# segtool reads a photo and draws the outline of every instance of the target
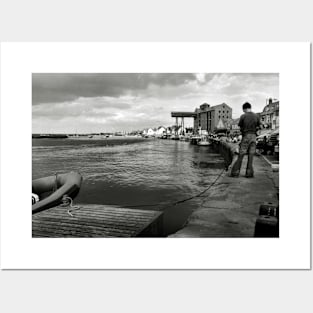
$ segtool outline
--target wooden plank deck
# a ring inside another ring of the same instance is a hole
[[[55,207],[39,213],[32,215],[32,237],[49,237],[53,238],[62,237],[143,237],[162,237],[162,217],[163,213],[159,211],[131,209],[104,205],[86,204],[78,204],[79,209],[75,208],[70,211],[72,216],[68,213],[69,207]]]

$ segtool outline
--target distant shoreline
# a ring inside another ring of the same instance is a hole
[[[129,138],[132,139],[136,138],[140,139],[144,138],[142,136],[132,135],[120,136],[116,136],[112,135],[108,137],[104,135],[82,135],[74,136],[76,135],[51,134],[43,135],[33,134],[32,137],[32,139],[73,139],[77,140],[82,139],[80,140],[93,139],[109,140],[112,139],[125,139]]]
[[[37,147],[43,145],[54,145],[58,142],[67,145],[71,145],[76,143],[77,145],[84,144],[88,144],[104,146],[124,145],[143,142],[147,141],[156,140],[152,137],[150,138],[146,138],[139,136],[113,136],[107,138],[103,136],[93,136],[92,138],[88,138],[88,136],[82,136],[80,137],[65,137],[67,138],[59,137],[37,137],[32,139],[33,147]]]

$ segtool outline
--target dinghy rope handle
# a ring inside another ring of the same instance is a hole
[[[59,206],[65,207],[69,206],[70,207],[67,211],[68,215],[72,216],[70,217],[74,217],[74,216],[71,212],[75,210],[79,210],[80,208],[81,207],[77,206],[78,205],[73,206],[73,199],[70,197],[66,195],[65,194],[62,198],[62,204]]]

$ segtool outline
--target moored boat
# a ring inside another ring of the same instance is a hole
[[[197,135],[193,135],[192,137],[191,135],[190,142],[192,144],[197,145],[198,143],[201,139],[201,137]]]
[[[179,140],[179,138],[180,140],[179,135],[172,135],[171,138],[173,140]]]
[[[62,203],[62,199],[66,196],[74,199],[77,195],[80,189],[82,181],[82,177],[79,173],[75,172],[71,172],[66,174],[57,174],[53,176],[46,177],[37,179],[32,181],[32,190],[33,194],[38,195],[39,201],[33,204],[32,205],[32,214],[45,210],[58,205]]]
[[[202,146],[207,146],[211,145],[211,143],[206,136],[202,136],[204,137],[201,137],[201,139],[197,144],[197,145]]]

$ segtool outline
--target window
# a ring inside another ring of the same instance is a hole
[[[223,111],[223,115],[225,112],[226,111]]]

